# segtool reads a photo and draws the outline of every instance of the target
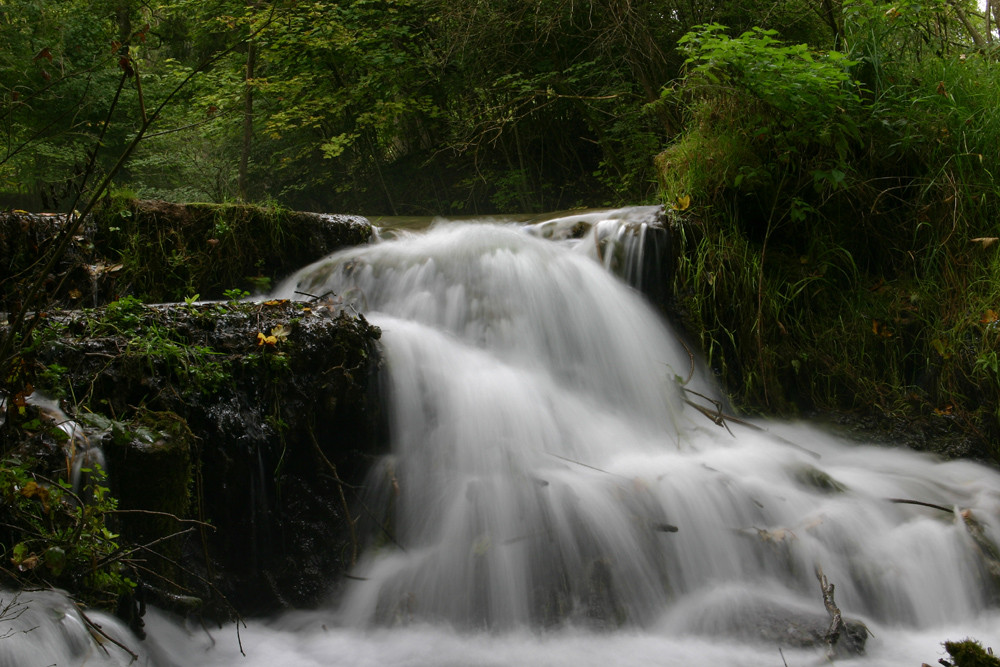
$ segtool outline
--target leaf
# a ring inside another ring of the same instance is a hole
[[[976,243],[980,243],[984,249],[1000,241],[1000,237],[979,237],[971,239],[971,242]]]
[[[278,341],[277,337],[273,335],[268,336],[261,332],[257,333],[258,346],[263,346],[265,345],[274,347]]]
[[[119,59],[118,64],[119,66],[128,77],[134,76],[134,70],[131,65],[130,59],[128,55],[124,55]]]
[[[282,323],[271,329],[271,336],[267,338],[273,337],[278,342],[282,342],[287,339],[290,333],[290,330],[286,329]]]
[[[948,348],[947,343],[944,339],[936,338],[930,341],[931,345],[940,356],[945,359],[949,359],[951,357],[951,353]]]
[[[44,560],[46,565],[54,576],[59,576],[63,571],[67,564],[68,560],[66,553],[61,547],[55,546],[50,546],[44,553]]]
[[[985,324],[992,324],[997,322],[1000,318],[997,313],[992,309],[988,309],[984,314],[980,320],[980,323]]]
[[[49,48],[45,47],[40,50],[33,58],[32,61],[37,61],[41,59],[47,59],[50,63],[53,62],[53,57]]]
[[[872,332],[877,335],[884,338],[889,338],[893,336],[893,331],[877,320],[872,320]]]
[[[674,210],[681,211],[687,210],[690,206],[691,202],[691,198],[690,195],[681,195],[676,198],[675,202],[672,207]]]

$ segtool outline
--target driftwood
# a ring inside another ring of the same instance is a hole
[[[824,641],[827,646],[827,658],[832,660],[836,655],[859,655],[863,653],[866,640],[870,632],[863,622],[855,619],[845,621],[841,611],[834,600],[834,585],[828,580],[821,567],[817,564],[816,575],[821,587],[824,604],[831,618],[830,623],[824,637]]]
[[[828,647],[828,657],[832,657],[835,652],[835,648],[841,634],[846,628],[841,611],[837,606],[834,599],[834,585],[830,583],[826,576],[823,572],[821,566],[817,565],[816,570],[816,575],[821,587],[824,604],[831,617],[831,622],[825,637],[825,641]]]

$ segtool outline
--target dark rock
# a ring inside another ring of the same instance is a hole
[[[715,637],[722,636],[792,648],[826,648],[831,619],[818,594],[815,608],[774,597],[765,592],[734,588],[727,590],[718,590],[698,602],[682,604],[674,613],[682,630]],[[834,655],[851,656],[863,654],[869,632],[864,623],[856,619],[844,618],[845,627],[833,648]]]
[[[179,301],[197,294],[203,299],[222,299],[226,290],[260,290],[299,267],[343,247],[366,243],[373,237],[370,222],[359,216],[295,212],[249,205],[176,204],[159,201],[107,202],[81,223],[63,255],[43,281],[46,308],[98,307],[130,294],[149,302]],[[23,300],[31,272],[70,222],[66,214],[34,214],[21,211],[0,212],[0,262],[16,280],[5,283],[0,295],[0,312],[17,310]]]
[[[352,565],[355,549],[352,520],[358,516],[353,489],[381,448],[376,342],[381,332],[361,318],[331,313],[304,304],[276,301],[261,303],[149,306],[133,303],[127,309],[80,312],[44,319],[32,360],[39,369],[54,365],[66,370],[54,381],[52,373],[40,373],[39,389],[66,394],[113,419],[107,445],[112,490],[119,495],[121,509],[165,513],[200,522],[180,524],[173,518],[152,514],[128,513],[120,528],[125,538],[143,545],[192,526],[185,536],[156,545],[163,559],[151,561],[160,579],[146,582],[163,599],[192,594],[205,600],[204,613],[213,617],[266,613],[285,607],[308,607],[322,601],[332,584]]]

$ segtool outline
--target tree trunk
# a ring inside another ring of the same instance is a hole
[[[241,201],[247,201],[247,172],[252,141],[253,123],[253,83],[256,54],[255,44],[252,40],[248,42],[245,83],[243,131],[241,154],[239,163],[237,184],[238,188],[238,195]]]

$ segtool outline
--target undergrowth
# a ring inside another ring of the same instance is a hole
[[[719,26],[700,27],[681,42],[689,61],[686,75],[665,91],[662,103],[683,107],[689,124],[657,157],[663,198],[671,208],[682,246],[675,286],[683,319],[737,404],[747,410],[786,414],[817,410],[853,410],[895,418],[923,419],[952,425],[980,443],[995,442],[1000,432],[1000,324],[1000,246],[995,220],[1000,219],[1000,187],[993,178],[1000,167],[1000,74],[989,54],[945,44],[937,54],[913,57],[922,23],[911,15],[889,24],[864,2],[851,3],[840,52],[782,43],[776,34],[757,30],[731,37]],[[970,454],[1000,461],[1000,450],[988,444]]]

